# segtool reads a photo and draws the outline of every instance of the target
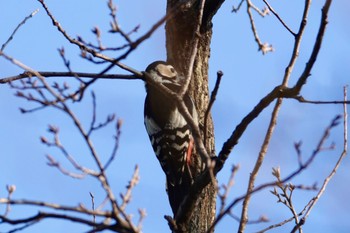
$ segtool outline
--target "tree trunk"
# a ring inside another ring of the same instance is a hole
[[[191,6],[192,7],[179,9],[174,16],[166,22],[166,39],[167,61],[174,66],[179,73],[185,75],[187,74],[192,48],[194,37],[199,35],[194,35],[197,25],[199,10],[199,6],[198,1]],[[196,105],[199,116],[199,123],[202,135],[203,135],[204,116],[208,106],[209,101],[208,78],[208,64],[210,53],[210,44],[212,36],[211,23],[211,18],[207,15],[206,19],[202,24],[203,25],[199,38],[198,49],[195,60],[190,85],[188,91],[192,97]],[[216,191],[215,184],[211,183],[202,190],[200,197],[196,202],[195,209],[188,222],[179,227],[175,232],[183,232],[200,233],[207,232],[215,217],[216,207]],[[207,137],[205,143],[209,155],[214,154],[214,140],[213,125],[211,116],[209,114],[207,125]],[[169,12],[177,2],[176,0],[168,0],[167,11]],[[201,160],[199,155],[195,153],[195,160],[200,161]],[[201,162],[199,162],[196,171],[200,171]],[[194,177],[198,176],[200,172],[195,172]],[[218,7],[222,4],[220,3]]]

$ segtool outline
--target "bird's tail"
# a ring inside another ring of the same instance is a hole
[[[182,180],[181,184],[171,184],[167,179],[167,189],[169,201],[173,212],[174,216],[175,217],[179,209],[181,204],[185,198],[188,194],[191,186],[192,184],[192,179],[182,179]]]

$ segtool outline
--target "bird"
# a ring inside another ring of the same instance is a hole
[[[146,94],[144,109],[144,124],[154,151],[157,158],[166,176],[166,183],[169,200],[174,216],[178,210],[182,201],[187,194],[194,181],[191,170],[193,166],[191,157],[195,152],[195,146],[191,128],[183,115],[177,106],[177,104],[173,97],[162,92],[156,85],[152,85],[146,82],[145,85],[147,96]],[[156,61],[147,66],[145,71],[153,80],[163,85],[175,94],[179,94],[184,83],[186,81],[184,77],[178,74],[174,67],[165,61]],[[183,97],[184,103],[194,122],[198,125],[198,115],[195,104],[189,94],[185,93]]]

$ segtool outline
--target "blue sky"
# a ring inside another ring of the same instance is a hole
[[[51,154],[66,167],[71,168],[59,152],[40,143],[40,136],[51,137],[47,132],[48,123],[59,127],[62,142],[84,166],[94,166],[71,120],[62,113],[52,109],[23,115],[19,112],[18,107],[30,108],[36,106],[13,96],[14,91],[2,84],[0,94],[0,160],[0,196],[6,196],[5,184],[15,184],[17,188],[13,198],[23,198],[75,205],[79,203],[90,206],[89,192],[94,192],[97,202],[102,201],[104,197],[99,184],[94,179],[75,180],[65,176],[46,165],[45,154]],[[213,38],[210,62],[210,86],[212,90],[217,70],[223,70],[224,76],[213,110],[217,152],[239,122],[267,92],[279,84],[290,57],[293,39],[272,15],[263,19],[256,15],[256,22],[261,40],[273,44],[276,52],[262,56],[257,50],[246,13],[245,6],[236,14],[231,13],[231,7],[238,1],[226,1],[214,19]],[[139,164],[141,181],[133,193],[133,199],[128,209],[138,219],[137,208],[145,208],[148,214],[144,224],[143,232],[167,232],[168,226],[162,215],[171,213],[165,192],[164,176],[152,151],[143,123],[144,84],[140,81],[100,80],[93,88],[97,96],[99,120],[103,121],[107,114],[114,113],[123,120],[122,135],[116,160],[107,171],[116,194],[124,191],[135,165]],[[98,72],[102,69],[79,58],[79,50],[67,42],[52,25],[44,11],[36,1],[0,1],[2,12],[0,16],[0,44],[4,43],[17,25],[25,17],[39,7],[39,12],[22,27],[5,50],[7,54],[39,71],[67,71],[56,49],[64,47],[73,71]],[[271,167],[281,166],[282,175],[286,175],[297,168],[297,160],[293,142],[303,141],[302,151],[305,159],[312,153],[324,129],[335,115],[342,113],[342,105],[314,105],[300,104],[292,100],[284,100],[276,130],[257,184],[272,181]],[[348,26],[350,3],[346,1],[334,1],[330,11],[329,23],[323,45],[310,79],[301,94],[310,100],[342,100],[342,87],[349,84],[350,41],[350,30]],[[46,0],[47,4],[57,19],[71,36],[79,35],[88,40],[95,41],[90,29],[97,26],[101,29],[104,43],[112,46],[122,44],[121,38],[106,34],[110,22],[106,1],[82,0],[71,1],[65,0],[58,1]],[[350,165],[347,157],[304,226],[305,232],[348,232],[350,228],[348,195],[350,191],[345,183]],[[249,127],[232,153],[223,171],[218,175],[219,183],[225,183],[229,177],[231,164],[240,164],[241,168],[236,176],[235,184],[230,195],[230,200],[244,193],[249,175],[262,143],[271,112],[271,105]],[[149,29],[165,12],[165,1],[148,0],[115,1],[118,6],[118,17],[121,27],[127,31],[140,24],[139,32],[132,37],[137,38]],[[325,176],[330,172],[342,149],[342,130],[340,126],[333,130],[329,142],[336,142],[336,149],[322,153],[307,171],[292,181],[294,184],[321,185]],[[247,232],[253,232],[290,217],[291,213],[266,190],[254,196],[249,214],[252,221],[265,214],[271,221],[266,224],[248,226]],[[141,71],[152,61],[166,59],[164,30],[163,26],[123,62]],[[322,1],[313,1],[299,58],[290,83],[294,83],[300,74],[310,54],[320,20]],[[269,2],[293,30],[297,30],[303,1],[271,1]],[[82,232],[87,229],[79,225],[53,220],[49,220],[30,228],[24,232],[64,232]],[[102,158],[107,159],[112,149],[113,129],[108,128],[94,135],[94,143]],[[88,94],[85,100],[80,106],[72,106],[83,123],[88,126],[91,114],[91,98]],[[0,77],[12,76],[23,71],[0,57]],[[316,192],[296,191],[294,202],[299,212]],[[238,224],[227,216],[218,227],[216,232],[235,232]],[[33,214],[37,211],[31,208],[13,207],[10,216],[14,218]],[[288,225],[270,232],[284,232],[292,230]],[[241,204],[232,210],[239,216]],[[115,68],[112,73],[125,73]],[[0,232],[7,230],[0,224]]]

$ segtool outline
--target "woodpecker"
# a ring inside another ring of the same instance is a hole
[[[166,176],[167,184],[167,190],[170,202],[174,215],[175,215],[183,199],[193,182],[193,178],[191,172],[191,156],[194,152],[195,147],[191,129],[186,120],[177,107],[175,100],[164,94],[156,87],[146,83],[145,85],[147,94],[145,101],[144,112],[144,123],[154,151],[159,162]],[[160,83],[175,93],[179,93],[184,82],[185,78],[179,75],[176,71],[173,66],[163,61],[157,61],[150,64],[145,71],[149,74],[151,78]],[[198,124],[198,115],[194,103],[187,93],[182,97],[185,104],[194,121]]]

